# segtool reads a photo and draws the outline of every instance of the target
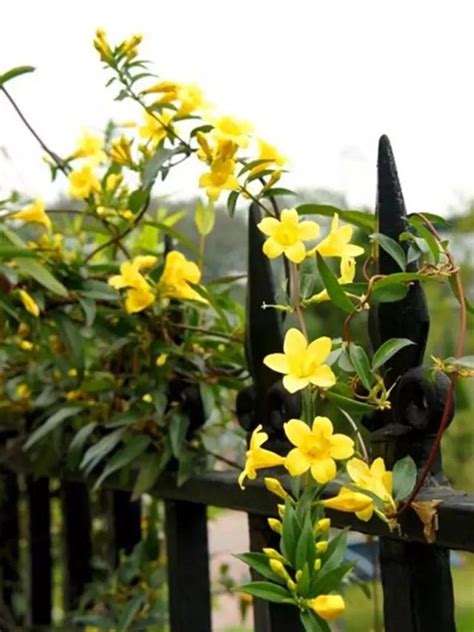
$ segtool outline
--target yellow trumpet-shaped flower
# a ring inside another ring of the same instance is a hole
[[[239,189],[239,183],[234,173],[236,163],[232,160],[225,160],[219,159],[212,162],[210,171],[201,175],[199,181],[199,186],[206,189],[206,192],[210,200],[217,201],[220,195],[223,190],[235,190]]]
[[[187,299],[206,302],[204,298],[195,290],[188,283],[198,284],[201,279],[201,272],[196,263],[187,260],[183,254],[177,251],[172,251],[167,254],[163,272],[158,284],[158,291],[163,298]]]
[[[342,596],[334,594],[335,595],[320,595],[314,599],[308,600],[307,605],[320,617],[326,621],[331,621],[343,615],[345,611],[345,603]]]
[[[352,283],[354,279],[356,270],[356,263],[354,257],[342,257],[340,264],[340,276],[338,280],[339,284],[342,285]],[[325,289],[306,300],[306,304],[323,302],[330,300],[327,290]]]
[[[194,84],[187,85],[187,84],[178,85],[177,92],[177,98],[180,102],[177,116],[186,116],[197,110],[202,109],[206,103],[201,88]]]
[[[81,168],[70,173],[68,177],[70,186],[69,187],[69,195],[74,198],[79,199],[85,199],[94,193],[100,191],[100,183],[96,175],[93,171],[91,165],[85,165]]]
[[[151,141],[155,145],[157,145],[170,134],[170,130],[172,130],[172,122],[175,113],[162,112],[153,116],[147,112],[145,115],[145,122],[139,129],[139,133],[141,137]]]
[[[256,478],[258,469],[273,467],[284,464],[284,457],[261,447],[268,439],[268,434],[262,431],[262,425],[258,425],[255,429],[252,434],[249,448],[246,453],[246,461],[244,469],[240,475],[238,481],[241,488],[244,489],[243,481],[246,477],[253,481]]]
[[[310,221],[305,221],[299,222],[300,218],[296,209],[283,209],[280,220],[273,218],[265,218],[258,224],[258,228],[268,237],[263,246],[263,252],[270,258],[274,258],[283,254],[291,261],[298,264],[304,260],[306,255],[306,250],[303,242],[317,238],[320,228],[317,223]]]
[[[135,313],[143,310],[154,302],[155,296],[150,286],[139,270],[152,267],[156,261],[156,257],[137,257],[132,261],[124,262],[120,267],[120,274],[114,276],[109,279],[108,284],[117,289],[127,289],[125,304],[126,311],[129,313]]]
[[[13,219],[19,219],[25,222],[42,224],[47,230],[51,230],[52,227],[50,219],[46,213],[43,201],[39,199],[28,206],[19,211],[12,216]]]
[[[290,328],[284,337],[284,353],[278,353],[267,355],[264,359],[264,364],[276,372],[285,374],[283,378],[283,385],[291,394],[311,384],[321,388],[331,388],[337,381],[331,368],[324,363],[330,353],[332,342],[329,337],[320,337],[309,344],[303,334],[297,328]]]
[[[300,419],[292,419],[284,424],[285,433],[290,442],[296,447],[289,452],[285,460],[285,466],[292,476],[300,475],[310,470],[313,477],[319,484],[325,484],[336,476],[337,470],[335,460],[348,459],[354,454],[354,443],[351,438],[343,434],[333,434],[333,425],[327,417],[314,417],[312,428]]]
[[[105,31],[102,29],[97,29],[93,43],[95,48],[99,52],[101,60],[105,62],[110,61],[113,55],[110,47],[107,41]]]
[[[88,158],[92,162],[97,164],[106,161],[106,155],[103,149],[103,139],[99,136],[97,136],[84,132],[78,144],[78,146],[72,156],[75,158]]]
[[[240,147],[245,148],[248,146],[249,140],[249,134],[253,131],[253,127],[248,121],[240,121],[228,115],[224,115],[213,119],[211,122],[214,127],[212,134],[215,139],[219,141],[228,139]]]
[[[337,213],[333,216],[330,232],[316,247],[311,254],[316,250],[322,257],[356,257],[364,253],[364,248],[350,243],[353,233],[353,227],[348,224],[339,227],[339,217]]]
[[[36,302],[30,295],[27,291],[20,289],[19,294],[21,300],[26,310],[35,317],[39,317],[40,311],[38,304]]]
[[[252,170],[252,174],[255,174],[266,169],[271,165],[274,165],[278,167],[283,167],[287,162],[287,158],[281,154],[275,146],[267,142],[262,139],[258,139],[259,154],[257,158],[259,160],[265,160],[266,162],[256,166]]]
[[[123,134],[120,138],[112,142],[109,152],[109,155],[112,161],[118,164],[123,165],[130,165],[133,161],[131,153],[131,146],[133,141],[129,139]]]
[[[323,501],[322,504],[327,508],[349,513],[355,513],[358,518],[364,521],[368,521],[372,517],[373,511],[373,502],[372,498],[360,492],[357,492],[345,487],[341,487],[337,496]]]

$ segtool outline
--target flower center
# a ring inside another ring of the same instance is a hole
[[[275,235],[276,241],[285,246],[289,246],[295,244],[298,240],[298,232],[297,225],[293,225],[286,223],[280,225]]]
[[[319,365],[311,355],[304,353],[305,354],[290,357],[289,360],[290,369],[290,373],[300,378],[306,378],[311,376],[315,371]]]
[[[323,437],[316,438],[313,436],[308,437],[304,450],[310,460],[322,460],[330,458],[330,449],[331,445],[329,440]]]

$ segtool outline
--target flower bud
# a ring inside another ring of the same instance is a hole
[[[284,489],[281,483],[276,478],[264,477],[264,482],[266,489],[270,492],[274,494],[283,500],[284,500],[288,497],[288,493]]]
[[[285,505],[281,504],[278,504],[277,507],[278,512],[280,519],[284,519],[283,518],[285,511]]]
[[[286,561],[285,559],[279,552],[272,548],[263,548],[263,553],[268,557],[272,559],[279,560],[283,565]]]
[[[314,565],[314,571],[317,572],[320,570],[321,566],[321,559],[319,558],[315,560]]]
[[[323,554],[327,551],[328,547],[328,542],[326,541],[321,541],[317,543],[316,544],[316,550],[317,554]]]
[[[269,526],[271,530],[281,535],[282,533],[282,525],[281,521],[274,518],[268,518],[267,520]]]
[[[270,559],[269,562],[270,567],[273,572],[283,579],[287,580],[289,579],[289,575],[281,561],[276,559]]]
[[[322,519],[317,521],[314,526],[314,530],[315,534],[319,534],[325,532],[329,530],[331,524],[331,520],[328,518],[324,518]]]

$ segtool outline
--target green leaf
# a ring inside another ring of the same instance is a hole
[[[301,531],[296,548],[295,557],[295,568],[298,570],[304,568],[306,562],[310,568],[313,568],[315,559],[315,546],[314,535],[311,522],[307,513],[307,518],[304,523],[303,528]]]
[[[131,211],[135,215],[142,209],[147,202],[150,196],[150,192],[148,188],[139,188],[131,193],[128,200],[128,206]]]
[[[410,345],[416,344],[412,341],[405,338],[392,338],[383,343],[375,353],[372,359],[372,369],[375,370],[382,366],[392,357],[402,349]]]
[[[297,196],[297,193],[291,190],[284,188],[279,187],[275,187],[268,190],[267,190],[263,193],[263,197],[270,198],[270,197],[285,196]]]
[[[252,552],[233,556],[246,564],[255,571],[264,577],[273,581],[282,582],[283,580],[276,575],[271,569],[269,565],[269,558],[263,553]]]
[[[13,68],[0,75],[0,87],[4,86],[7,82],[22,75],[30,73],[34,71],[36,67],[24,65],[26,66],[21,66]]]
[[[339,283],[337,278],[319,253],[316,253],[318,269],[325,287],[332,302],[338,307],[347,313],[353,313],[354,307],[351,301],[347,296]]]
[[[374,411],[375,407],[360,401],[352,399],[331,391],[327,391],[325,396],[331,401],[347,412],[351,414],[358,415],[363,415]]]
[[[310,596],[316,596],[319,594],[327,594],[339,588],[344,577],[354,568],[355,564],[354,562],[346,562],[336,567],[326,571],[324,565],[315,578],[311,585],[311,592]]]
[[[142,180],[143,185],[147,190],[153,184],[161,168],[164,164],[176,152],[170,149],[166,149],[160,146],[155,152],[151,158],[147,162],[144,169]]]
[[[145,454],[141,459],[139,472],[133,489],[132,500],[138,500],[141,495],[153,488],[160,475],[169,461],[171,454],[169,447],[166,444],[161,450],[160,454],[155,453],[151,454]]]
[[[25,249],[13,246],[2,246],[0,249],[0,259],[10,259],[15,257],[30,258],[36,258],[36,253],[29,249]]]
[[[195,244],[179,231],[175,229],[163,222],[159,222],[150,220],[146,220],[143,224],[153,226],[159,229],[165,233],[169,235],[184,245],[187,249],[196,254],[198,254],[198,250]]]
[[[277,603],[282,603],[288,600],[292,602],[294,601],[287,589],[282,586],[274,584],[270,582],[262,581],[257,581],[241,585],[236,587],[235,590],[239,592],[244,592],[258,598]]]
[[[402,247],[398,242],[391,238],[381,233],[374,233],[370,235],[371,240],[379,244],[382,249],[386,252],[393,258],[403,272],[406,268],[407,262],[405,253]]]
[[[86,298],[78,297],[78,299],[83,309],[86,319],[86,327],[92,327],[93,323],[94,323],[97,309],[96,302],[90,298]]]
[[[183,447],[190,422],[188,418],[180,414],[174,414],[171,420],[168,430],[172,452],[175,457],[179,458]]]
[[[408,456],[396,462],[393,469],[393,496],[395,500],[404,500],[411,492],[416,484],[417,476],[417,469],[415,463],[411,457]]]
[[[199,234],[203,237],[211,233],[214,227],[216,218],[215,207],[212,201],[205,204],[199,199],[196,206],[194,218],[194,221]]]
[[[82,451],[87,440],[98,425],[96,422],[91,422],[80,429],[73,438],[68,449],[68,463],[71,468],[74,469],[78,466],[81,458]]]
[[[373,382],[373,376],[369,359],[364,349],[360,346],[350,342],[348,349],[350,360],[364,387],[368,390],[370,390]]]
[[[69,406],[60,409],[50,417],[38,428],[30,435],[24,446],[24,450],[28,450],[41,439],[57,427],[64,421],[70,417],[77,414],[83,410],[83,408],[79,406]]]
[[[22,257],[14,259],[19,270],[23,273],[31,277],[55,294],[65,297],[68,297],[68,292],[64,285],[58,281],[44,265],[33,259],[29,259]]]
[[[268,159],[259,159],[251,161],[245,164],[242,168],[238,174],[238,177],[242,176],[246,172],[251,170],[260,165],[265,164],[272,163],[272,160],[267,158]]]
[[[55,317],[57,323],[68,351],[70,354],[75,367],[82,374],[84,367],[84,340],[81,334],[80,329],[75,322],[64,313],[58,313]]]
[[[430,230],[426,225],[423,219],[419,216],[416,215],[408,219],[408,223],[415,229],[418,234],[424,241],[427,245],[433,257],[435,264],[438,264],[440,260],[441,250],[440,245],[433,234]]]
[[[118,429],[105,436],[94,445],[89,448],[84,455],[80,465],[80,469],[83,469],[89,472],[110,452],[113,450],[120,441],[126,429],[124,428],[118,428]]]
[[[401,301],[407,294],[409,289],[408,285],[398,282],[394,282],[393,284],[380,287],[378,287],[375,283],[371,297],[371,301],[374,303],[387,303]]]
[[[134,437],[125,444],[125,446],[112,456],[101,475],[97,480],[93,488],[95,490],[97,490],[106,478],[116,471],[125,467],[144,453],[151,442],[151,437],[140,435]]]
[[[459,358],[451,357],[446,358],[446,363],[461,368],[474,369],[474,354],[469,356],[464,356]]]
[[[125,632],[130,629],[130,626],[136,616],[142,607],[145,601],[146,595],[143,593],[139,593],[130,599],[126,604],[123,610],[120,618],[118,624],[118,632]]]
[[[423,216],[429,221],[434,224],[438,224],[444,228],[451,228],[452,224],[444,218],[436,214],[431,213],[427,212],[423,212]],[[407,218],[410,223],[411,218],[418,217],[422,219],[418,213],[412,213],[408,214]]]
[[[300,215],[318,215],[326,217],[332,217],[337,213],[341,220],[342,220],[366,231],[373,231],[375,227],[375,218],[374,214],[366,212],[351,210],[343,210],[331,205],[304,204],[297,207],[297,210]]]
[[[330,629],[326,622],[321,619],[312,613],[308,611],[301,611],[300,614],[300,619],[305,631],[306,632],[330,632]]]
[[[230,217],[233,217],[235,213],[236,206],[240,192],[238,191],[231,191],[227,199],[227,209],[229,213]]]

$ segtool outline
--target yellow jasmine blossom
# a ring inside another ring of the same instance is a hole
[[[204,188],[210,200],[217,201],[220,195],[223,190],[239,190],[239,183],[236,176],[234,175],[235,163],[233,160],[215,160],[211,165],[210,171],[201,175],[199,181],[199,187]]]
[[[370,466],[365,462],[360,459],[356,458],[351,459],[347,464],[347,471],[355,485],[359,488],[367,490],[381,499],[388,509],[392,511],[396,509],[396,504],[392,496],[392,491],[393,473],[386,470],[384,460],[378,456]],[[372,516],[375,506],[373,500],[368,508],[357,516],[363,520],[369,520]]]
[[[107,176],[106,181],[105,187],[107,191],[111,193],[115,192],[118,187],[119,187],[123,180],[123,176],[122,174],[118,174],[112,173]]]
[[[168,354],[166,353],[160,353],[156,359],[156,366],[161,367],[165,365],[167,361],[168,357]]]
[[[272,164],[282,168],[287,162],[287,158],[282,155],[275,146],[267,142],[262,139],[258,139],[259,153],[257,159],[268,161],[259,165],[258,165],[252,169],[252,175],[266,169]]]
[[[93,171],[91,165],[84,165],[81,169],[71,172],[68,177],[70,185],[69,190],[69,195],[74,198],[79,199],[85,199],[94,193],[100,191],[100,183],[97,177]]]
[[[163,112],[152,117],[147,111],[145,114],[145,122],[139,129],[139,133],[141,137],[151,141],[154,145],[158,145],[161,141],[167,137],[172,127],[171,123],[174,117],[174,113]]]
[[[30,295],[27,291],[20,289],[19,294],[21,300],[26,310],[35,317],[39,317],[40,309],[38,305],[34,299]]]
[[[131,146],[133,141],[129,139],[123,134],[120,138],[112,142],[109,152],[109,155],[112,161],[118,164],[123,165],[129,165],[133,163],[131,152]]]
[[[311,384],[321,388],[331,388],[336,382],[336,378],[331,368],[324,363],[330,353],[332,342],[329,337],[320,337],[309,344],[303,334],[297,328],[290,328],[284,337],[284,353],[278,353],[267,355],[264,359],[264,364],[276,372],[285,374],[283,378],[283,385],[291,394]]]
[[[18,384],[16,388],[16,396],[20,399],[26,399],[30,397],[31,393],[31,391],[27,384]]]
[[[143,259],[147,260],[152,258],[156,262],[156,257],[136,257],[133,261],[125,262],[120,266],[120,274],[112,276],[107,283],[116,289],[127,289],[125,307],[128,313],[135,313],[143,310],[154,302],[155,296],[149,284],[139,271],[145,267],[151,267],[144,264]],[[150,260],[145,262],[152,265]]]
[[[106,155],[103,149],[103,138],[84,132],[82,137],[79,142],[78,147],[72,155],[75,158],[89,158],[94,163],[100,163],[106,161]]]
[[[258,224],[258,228],[268,237],[263,246],[263,252],[270,258],[274,258],[283,254],[291,261],[295,263],[301,263],[305,258],[306,254],[306,250],[303,242],[314,239],[318,236],[320,229],[319,225],[312,221],[304,221],[300,222],[300,217],[296,209],[284,209],[281,213],[280,219],[266,217]]]
[[[158,290],[161,296],[165,298],[188,299],[204,302],[206,302],[204,298],[189,285],[189,283],[198,284],[201,279],[201,272],[196,263],[187,260],[183,254],[177,251],[170,251],[166,257],[163,272],[158,284]]]
[[[354,279],[356,270],[356,263],[354,257],[342,257],[340,264],[340,276],[338,280],[339,284],[342,285],[352,283]],[[330,300],[326,288],[319,293],[314,295],[305,301],[306,304],[313,303],[317,303]]]
[[[372,498],[360,492],[353,491],[346,487],[342,487],[339,491],[338,496],[322,501],[322,503],[325,507],[339,511],[351,513],[355,513],[358,518],[364,521],[368,521],[371,517],[373,512],[373,502]]]
[[[151,86],[144,91],[145,94],[161,93],[168,94],[173,94],[173,101],[176,97],[179,85],[176,82],[166,81],[161,81]]]
[[[284,424],[284,431],[290,442],[296,447],[289,452],[285,460],[285,466],[292,476],[300,475],[310,470],[313,477],[319,484],[325,484],[336,476],[337,470],[335,460],[347,459],[353,455],[354,449],[354,443],[351,438],[343,434],[333,434],[333,425],[327,417],[316,416],[311,429],[304,421],[297,419],[292,419]]]
[[[253,432],[251,436],[249,448],[246,453],[246,461],[244,469],[238,479],[240,487],[244,489],[243,481],[247,476],[251,481],[256,478],[258,469],[267,468],[282,465],[285,458],[260,446],[268,440],[268,434],[262,431],[262,425],[258,425]]]
[[[320,595],[317,597],[307,601],[307,605],[320,617],[326,621],[331,621],[343,615],[345,611],[345,603],[343,597],[339,595]]]
[[[216,140],[229,140],[231,141],[240,147],[245,148],[248,146],[249,140],[249,134],[253,131],[253,127],[248,121],[240,121],[231,117],[231,116],[224,115],[214,119],[211,121],[214,127],[212,134]]]
[[[353,227],[348,224],[339,227],[339,218],[337,213],[333,216],[330,232],[316,247],[312,252],[312,255],[316,249],[322,257],[356,257],[364,253],[364,249],[362,247],[355,245],[349,243],[353,234]]]
[[[25,351],[29,351],[33,349],[33,345],[34,346],[32,342],[25,340],[20,340],[19,343],[20,348]]]
[[[184,84],[177,87],[177,98],[181,103],[177,115],[180,116],[185,116],[197,110],[202,108],[205,104],[203,93],[200,87],[194,84],[188,85]]]
[[[125,53],[129,61],[136,57],[138,51],[137,50],[138,45],[140,44],[143,38],[141,34],[135,34],[128,40],[124,42],[121,46],[122,52]]]
[[[96,29],[96,35],[94,41],[94,46],[99,53],[102,61],[107,62],[112,58],[112,52],[106,38],[105,30],[101,29]]]
[[[38,199],[28,206],[19,211],[12,216],[13,219],[19,219],[28,223],[38,223],[43,225],[47,230],[51,230],[51,221],[47,214],[46,215],[44,204],[42,200]]]

